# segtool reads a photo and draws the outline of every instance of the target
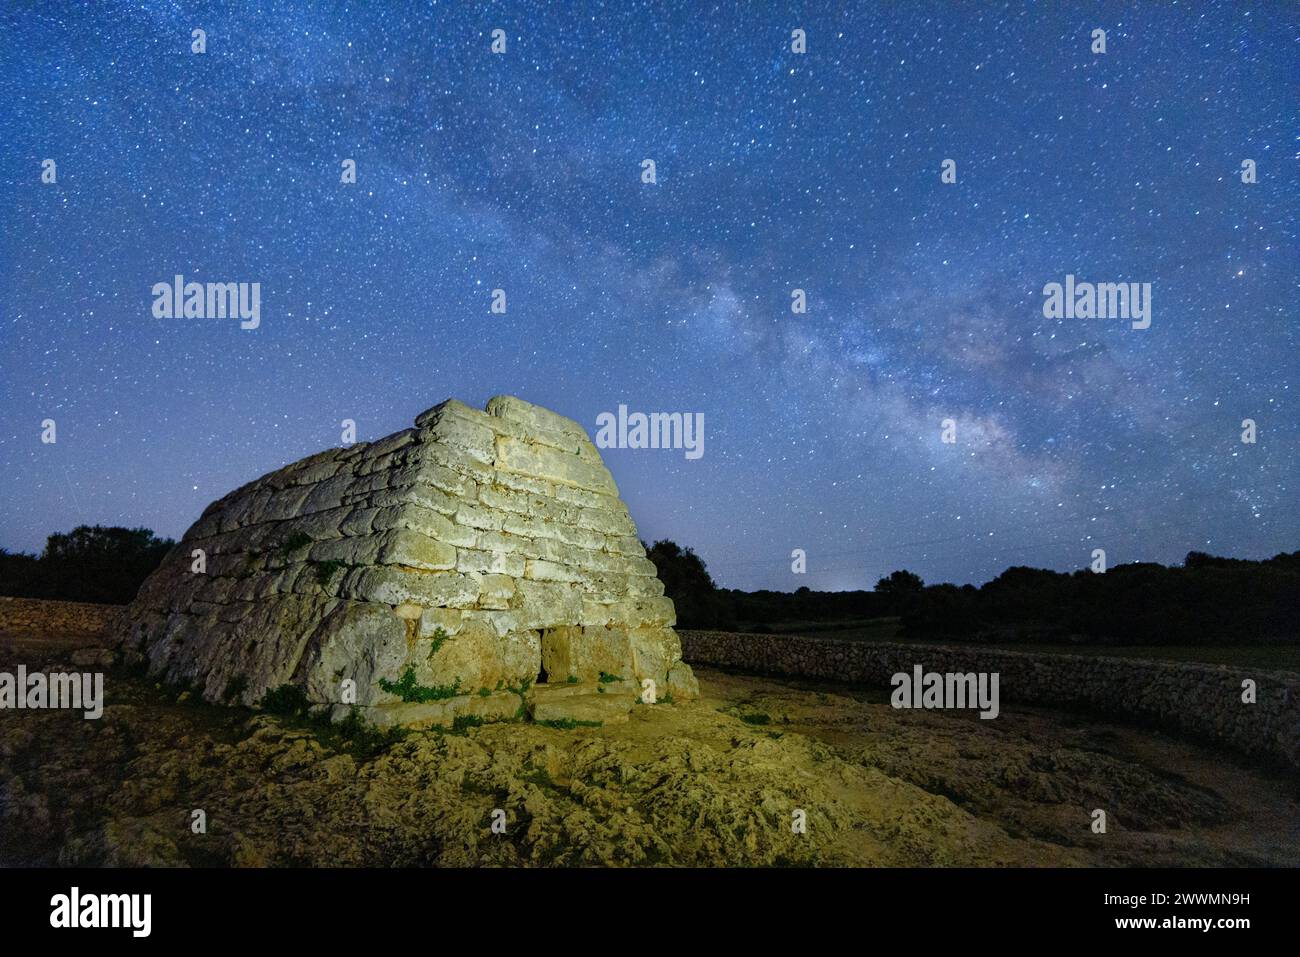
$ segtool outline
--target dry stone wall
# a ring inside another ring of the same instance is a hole
[[[26,634],[47,636],[92,637],[101,635],[114,627],[122,610],[122,606],[77,602],[6,597],[0,597],[0,633]]]
[[[127,645],[148,657],[152,672],[198,684],[207,700],[252,703],[285,682],[302,687],[313,702],[347,704],[346,681],[354,683],[356,703],[382,724],[412,719],[412,688],[443,712],[500,716],[516,711],[519,699],[508,691],[549,675],[558,681],[598,682],[602,673],[629,681],[647,678],[681,696],[697,692],[689,667],[681,663],[673,609],[612,478],[581,425],[511,396],[491,399],[484,412],[450,400],[418,416],[413,427],[374,442],[324,451],[251,482],[212,504],[143,587],[126,615]],[[193,572],[194,550],[205,553],[206,572]]]
[[[864,642],[818,638],[683,630],[681,636],[685,661],[768,674],[802,676],[888,687],[893,674],[911,671],[916,664],[938,673],[997,672],[1001,700],[1055,708],[1073,709],[1151,722],[1177,732],[1300,769],[1300,677],[1267,670],[1249,670],[1210,665],[1093,656],[1045,654],[966,647]],[[1256,703],[1243,703],[1243,681],[1255,681]]]

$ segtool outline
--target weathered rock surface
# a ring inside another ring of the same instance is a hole
[[[151,673],[173,682],[190,682],[210,701],[251,704],[286,682],[301,687],[316,705],[358,705],[375,724],[427,723],[463,713],[493,714],[509,706],[510,691],[545,678],[595,687],[603,672],[638,681],[651,679],[680,698],[699,693],[672,627],[676,616],[598,451],[578,423],[515,398],[499,395],[480,412],[452,399],[416,417],[415,426],[378,441],[318,453],[247,484],[212,504],[143,587],[124,617],[125,647],[148,658]],[[194,572],[195,550],[201,550],[207,568]]]

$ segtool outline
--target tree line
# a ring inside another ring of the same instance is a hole
[[[12,553],[0,548],[0,595],[126,605],[132,600],[145,579],[159,564],[175,543],[172,539],[159,538],[149,529],[81,525],[69,532],[49,535],[42,554]]]
[[[1189,552],[1181,566],[1141,563],[1116,566],[1101,574],[1086,570],[1063,572],[1015,566],[982,585],[925,584],[914,572],[897,571],[879,581],[873,591],[819,592],[803,587],[794,592],[746,592],[717,588],[701,559],[691,549],[661,540],[646,549],[678,610],[678,627],[759,631],[851,627],[876,618],[897,617],[902,637],[1008,641],[1154,644],[1237,643],[1300,639],[1300,550],[1260,561],[1223,558],[1196,551]]]

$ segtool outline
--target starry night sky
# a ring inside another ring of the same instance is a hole
[[[0,547],[39,551],[47,535],[83,523],[143,525],[177,538],[210,501],[252,478],[340,441],[340,421],[355,419],[360,440],[388,435],[448,396],[477,405],[509,392],[577,419],[594,435],[597,414],[617,410],[704,412],[704,458],[655,449],[603,452],[645,540],[670,537],[697,550],[722,586],[859,588],[902,566],[930,581],[983,582],[1011,564],[1078,569],[1102,546],[1110,562],[1179,561],[1189,549],[1255,558],[1300,548],[1299,372],[1300,8],[1296,3],[984,4],[926,3],[561,3],[105,3],[8,3],[0,15]],[[188,279],[262,283],[261,328],[245,332],[235,320],[153,318],[151,287],[179,272]],[[1043,319],[1043,286],[1070,273],[1090,282],[1152,282],[1153,324],[1142,332],[1123,320]],[[508,314],[490,314],[491,289],[507,291]],[[790,573],[791,549],[807,550],[808,574]],[[42,159],[57,160],[58,184],[40,184]],[[791,289],[807,290],[808,314],[791,314]],[[939,442],[944,417],[959,423],[956,446]],[[357,160],[358,183],[340,184],[342,159]],[[1245,417],[1258,421],[1258,445],[1240,443]],[[44,418],[57,420],[58,444],[40,444]],[[1108,30],[1106,55],[1089,50],[1094,27]],[[192,28],[207,30],[207,53],[190,53]],[[495,27],[508,31],[507,54],[489,52]],[[807,54],[789,51],[793,28],[807,30]],[[1241,183],[1241,160],[1258,162],[1258,183]],[[644,158],[656,160],[658,184],[640,182]],[[946,158],[958,162],[955,186],[939,181]]]

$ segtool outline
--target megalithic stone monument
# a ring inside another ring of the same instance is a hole
[[[699,689],[674,633],[675,613],[610,474],[583,428],[571,420],[513,397],[498,396],[481,412],[452,399],[416,417],[415,426],[379,440],[318,453],[255,480],[210,505],[144,585],[124,618],[127,648],[147,658],[151,674],[194,686],[210,702],[257,704],[268,690],[295,684],[313,704],[333,706],[336,716],[354,705],[376,725],[446,724],[462,713],[488,719],[518,716],[521,705],[538,719],[623,720],[634,701],[656,696],[693,697]]]

